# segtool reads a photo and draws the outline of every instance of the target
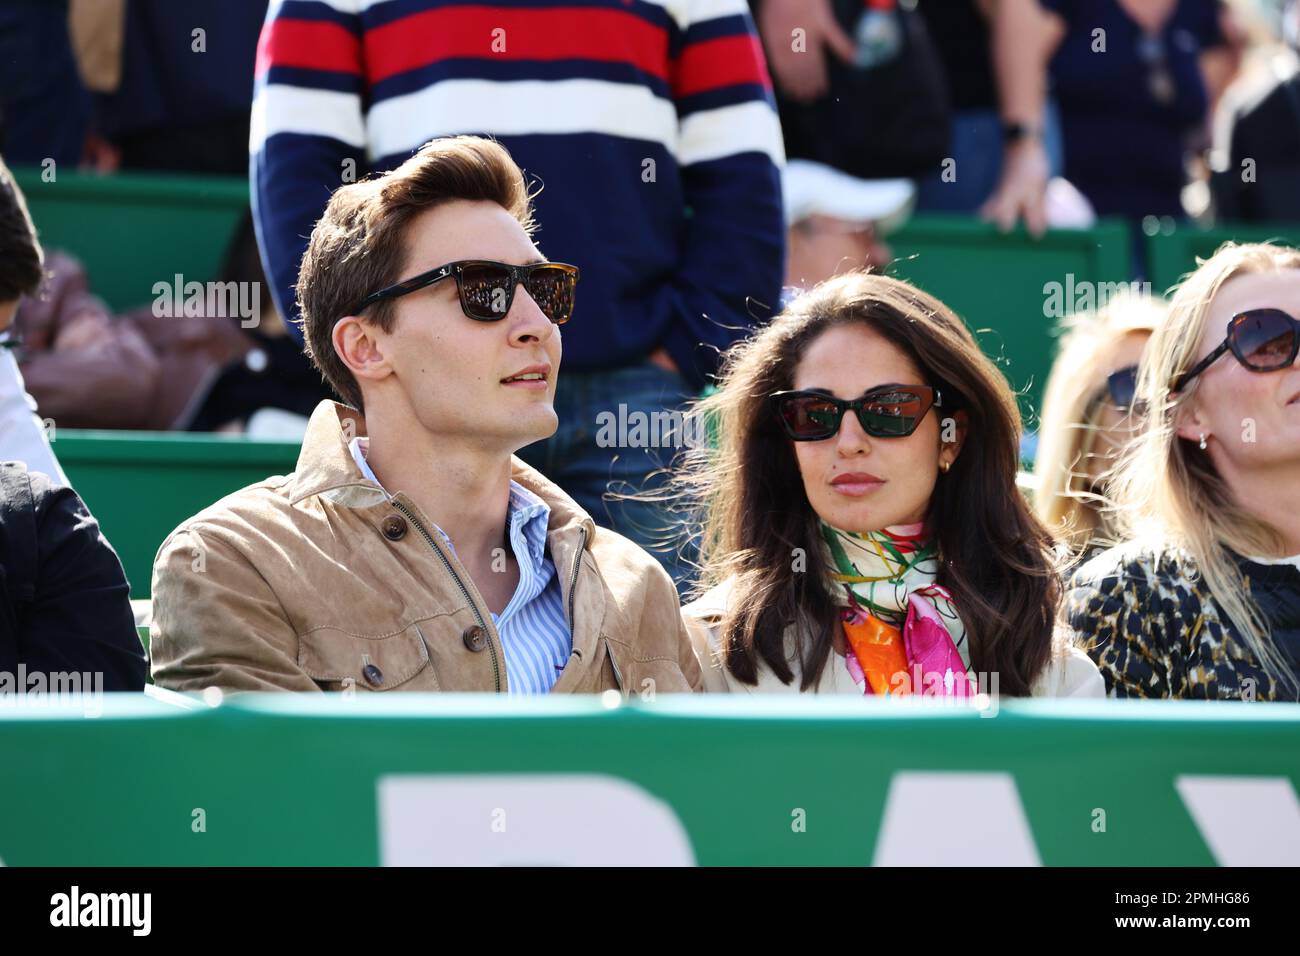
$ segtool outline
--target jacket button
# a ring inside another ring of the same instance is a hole
[[[383,674],[379,667],[372,663],[366,665],[363,669],[362,673],[366,681],[373,686],[379,686],[383,681]]]
[[[487,647],[487,641],[485,629],[478,625],[472,625],[464,630],[462,638],[465,645],[471,652],[481,652]]]
[[[381,526],[382,533],[390,540],[395,541],[399,540],[406,534],[407,528],[407,523],[405,519],[399,515],[391,514],[383,519]]]

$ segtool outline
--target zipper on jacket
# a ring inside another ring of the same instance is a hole
[[[574,612],[576,585],[582,557],[585,550],[587,535],[587,531],[585,527],[580,528],[581,541],[575,557],[571,576],[569,602],[569,625],[571,629],[571,636],[574,626]]]
[[[624,684],[622,676],[617,664],[615,657],[609,643],[608,639],[606,639],[606,652],[612,667],[619,690],[622,691]]]
[[[501,692],[500,672],[497,654],[494,642],[490,638],[490,630],[484,620],[474,599],[444,554],[418,519],[400,502],[393,499],[390,503],[398,510],[407,516],[437,555],[469,604],[479,625],[489,634],[488,645],[492,662],[496,692]]]

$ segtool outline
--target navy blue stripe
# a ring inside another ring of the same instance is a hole
[[[687,46],[724,37],[745,36],[751,32],[751,21],[746,14],[738,14],[703,21],[689,25],[684,35],[683,46]]]
[[[274,83],[306,89],[333,91],[361,95],[363,88],[363,79],[359,74],[333,71],[327,71],[296,67],[280,66],[273,66],[266,73],[260,83]]]
[[[679,117],[684,118],[693,113],[762,100],[766,102],[775,111],[776,107],[773,97],[762,85],[752,84],[732,85],[680,98],[676,104]]]
[[[468,4],[462,0],[390,0],[366,11],[362,15],[367,29],[388,25],[409,16],[432,10],[484,5],[514,10],[548,10],[562,8],[579,8],[599,10],[611,10],[610,0],[565,0],[561,2],[540,2],[536,0],[487,0],[483,3]],[[618,9],[663,29],[672,29],[674,21],[664,8],[654,4],[634,0],[627,3],[620,3]]]
[[[503,82],[534,80],[551,82],[575,79],[597,80],[647,87],[655,96],[671,101],[671,89],[667,83],[628,64],[581,60],[536,61],[510,61],[486,58],[458,58],[438,61],[422,68],[405,72],[383,80],[372,87],[373,103],[418,91],[444,80],[467,79]]]

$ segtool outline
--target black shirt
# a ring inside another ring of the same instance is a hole
[[[956,111],[997,108],[998,99],[991,53],[990,25],[973,0],[920,0],[917,9],[922,16],[946,73],[951,107]]]
[[[1233,111],[1227,131],[1227,143],[1220,144],[1228,163],[1227,168],[1212,178],[1216,215],[1222,221],[1300,223],[1300,72],[1293,72],[1289,77],[1277,78],[1258,95],[1243,103]]]

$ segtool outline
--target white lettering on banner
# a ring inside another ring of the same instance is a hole
[[[669,805],[630,781],[602,774],[383,775],[377,783],[381,866],[548,865],[595,866],[694,866],[694,850],[681,820]],[[509,828],[492,830],[493,813],[503,809],[509,813]]]
[[[1285,777],[1255,777],[1200,775],[1181,775],[1176,778],[1175,787],[1219,866],[1295,866],[1300,863],[1300,802],[1289,779]]]
[[[602,774],[383,775],[377,784],[381,864],[387,866],[523,865],[644,866],[695,865],[694,850],[681,819],[669,805],[633,782]],[[878,866],[1038,866],[1043,865],[1013,775],[1003,772],[900,771],[892,775],[871,864]],[[1287,777],[1179,775],[1175,787],[1217,864],[1227,866],[1293,866],[1300,862],[1300,801]],[[509,827],[492,825],[509,811]]]
[[[873,859],[874,866],[1042,866],[1013,776],[1007,773],[971,772],[897,772],[891,780]]]

